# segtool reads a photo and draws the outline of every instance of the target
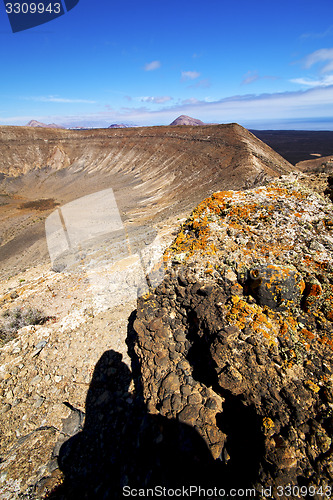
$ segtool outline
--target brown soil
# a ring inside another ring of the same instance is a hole
[[[329,173],[333,171],[333,155],[329,155],[331,156],[321,157],[314,159],[303,161],[296,164],[296,167],[303,172],[308,173]]]
[[[42,211],[54,208],[60,204],[54,201],[54,199],[42,199],[38,200],[22,203],[18,208],[22,210],[25,209],[32,209],[40,211]]]

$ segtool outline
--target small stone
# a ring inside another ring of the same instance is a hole
[[[14,398],[14,394],[12,390],[8,390],[6,393],[6,398],[10,400],[13,400]]]
[[[214,444],[219,442],[226,436],[215,426],[208,425],[206,429],[210,442]]]
[[[291,305],[299,305],[305,286],[302,277],[293,266],[282,266],[269,264],[264,266],[259,266],[250,270],[249,277],[251,293],[260,305],[269,307],[276,310],[282,310],[286,309]]]
[[[62,377],[58,375],[56,375],[55,378],[55,382],[58,383],[62,380]]]
[[[161,368],[162,368],[166,369],[168,365],[169,361],[167,356],[166,356],[162,353],[157,353],[154,358],[155,364]]]
[[[162,408],[164,413],[166,413],[170,412],[172,407],[171,404],[171,397],[167,397],[163,400],[162,404]]]
[[[188,396],[188,403],[193,405],[194,404],[200,404],[202,401],[202,397],[199,393],[195,392],[194,393]]]
[[[63,425],[62,432],[66,434],[71,436],[75,434],[81,430],[84,420],[84,414],[80,411],[76,409],[71,411],[71,413],[68,418],[63,419]]]
[[[30,384],[34,384],[38,383],[41,379],[42,378],[38,375],[37,375],[31,379]]]
[[[174,333],[174,337],[177,342],[185,342],[186,340],[186,336],[184,332],[180,331]]]
[[[309,246],[310,250],[312,250],[316,252],[325,252],[326,250],[324,246],[320,243],[318,242],[314,239],[315,240],[312,240]]]
[[[211,285],[205,285],[198,289],[197,293],[200,295],[207,296],[211,294],[213,290],[213,286]]]
[[[34,402],[34,407],[37,408],[38,408],[44,403],[45,399],[44,397],[38,397],[35,403]]]
[[[180,385],[178,376],[177,375],[173,373],[169,373],[162,382],[161,387],[164,391],[168,393],[172,392],[172,393],[177,391],[178,390]]]
[[[174,394],[171,399],[171,404],[173,411],[177,412],[181,409],[183,405],[182,404],[182,399],[180,395],[178,394]]]
[[[169,357],[171,361],[177,362],[178,358],[179,360],[180,354],[180,353],[175,351],[169,353]]]
[[[230,268],[225,271],[225,278],[226,280],[231,282],[232,283],[236,283],[237,281],[237,276],[235,272],[231,269]]]
[[[185,396],[189,396],[191,393],[192,389],[190,385],[182,385],[180,390],[181,390],[182,395]]]
[[[3,414],[7,412],[11,409],[11,405],[9,404],[2,404],[0,407],[0,414]]]
[[[187,405],[178,415],[178,419],[182,422],[187,423],[191,425],[193,425],[196,419],[198,418],[200,409],[200,405]]]
[[[43,340],[39,342],[35,347],[37,349],[42,349],[47,343],[47,341],[45,340]]]
[[[208,408],[214,410],[218,408],[218,406],[216,402],[213,398],[210,398],[206,401],[205,406]]]
[[[185,374],[186,375],[191,375],[192,370],[190,365],[187,360],[183,359],[177,365],[177,370],[179,370]]]

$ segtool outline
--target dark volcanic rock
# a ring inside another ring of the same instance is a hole
[[[333,281],[331,221],[333,216],[333,206],[320,196],[301,188],[290,177],[265,187],[241,193],[231,192],[217,193],[200,204],[185,223],[166,256],[170,262],[165,280],[151,295],[140,299],[135,327],[137,332],[136,351],[142,365],[143,394],[151,412],[186,423],[196,428],[209,447],[218,467],[218,474],[224,485],[256,487],[259,498],[262,487],[272,486],[274,500],[280,498],[275,487],[288,484],[327,488],[333,480],[332,444],[333,417],[331,408],[333,389],[332,375],[333,365]],[[168,354],[168,360],[159,365],[151,364],[152,354],[158,351]],[[157,320],[151,320],[151,305],[159,312]]]
[[[325,192],[326,195],[328,195],[332,202],[333,200],[333,175],[330,175],[327,180],[328,184],[328,186]]]

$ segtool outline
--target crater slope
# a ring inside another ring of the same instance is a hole
[[[19,127],[0,127],[0,235],[0,275],[13,275],[26,268],[46,261],[47,255],[44,234],[44,220],[57,204],[62,205],[73,200],[106,188],[113,189],[124,224],[139,226],[148,222],[167,227],[168,222],[188,212],[202,199],[216,190],[248,188],[295,169],[290,164],[247,130],[236,124],[187,127],[154,127],[119,129],[102,129],[81,131]],[[39,202],[43,199],[50,200],[45,204]],[[26,204],[37,201],[37,205]]]

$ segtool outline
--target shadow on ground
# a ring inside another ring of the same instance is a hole
[[[128,338],[129,352],[132,356],[134,377],[137,385],[135,395],[128,391],[133,375],[122,359],[122,355],[112,350],[106,351],[96,365],[87,396],[84,428],[65,442],[60,448],[58,464],[65,477],[64,483],[47,498],[51,499],[111,499],[123,498],[123,488],[153,488],[157,486],[169,488],[176,488],[197,485],[204,487],[217,486],[218,471],[219,467],[212,457],[206,444],[194,428],[176,421],[148,413],[143,401],[137,376],[139,367],[135,359],[133,344],[133,329],[129,325],[129,334]],[[134,315],[130,320],[130,325],[134,319]]]

